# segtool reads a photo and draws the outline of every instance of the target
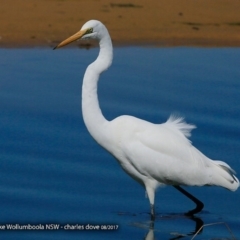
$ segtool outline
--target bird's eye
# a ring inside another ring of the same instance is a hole
[[[89,28],[86,32],[85,34],[88,34],[93,33],[93,28]]]

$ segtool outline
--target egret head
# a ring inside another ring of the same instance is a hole
[[[66,39],[57,45],[54,49],[56,49],[64,46],[74,41],[82,39],[95,39],[99,40],[104,37],[104,33],[105,34],[107,30],[105,26],[99,21],[95,20],[91,20],[87,22],[86,22],[78,32]]]

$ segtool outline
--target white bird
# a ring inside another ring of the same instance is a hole
[[[62,47],[78,39],[96,39],[99,41],[100,51],[96,60],[87,67],[83,80],[82,91],[82,111],[85,124],[92,137],[104,148],[115,157],[124,171],[143,186],[144,186],[150,202],[151,210],[151,219],[154,220],[155,216],[154,206],[155,190],[162,185],[171,185],[195,202],[198,206],[187,213],[192,215],[202,210],[204,204],[179,186],[207,186],[212,185],[219,186],[234,191],[239,187],[239,180],[236,178],[234,170],[225,162],[212,160],[206,156],[193,146],[188,138],[192,130],[195,126],[186,123],[183,118],[178,118],[171,116],[165,123],[159,124],[155,124],[130,116],[124,115],[109,121],[104,117],[99,106],[97,91],[97,85],[101,73],[109,68],[112,62],[113,56],[113,50],[111,38],[106,27],[100,21],[94,20],[90,20],[84,24],[80,31],[60,43],[54,49]]]

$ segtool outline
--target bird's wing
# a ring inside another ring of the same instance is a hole
[[[120,124],[117,131],[119,135],[118,141],[122,156],[123,162],[120,164],[127,164],[135,169],[143,175],[157,180],[162,183],[171,184],[202,185],[206,184],[209,173],[205,168],[208,166],[208,158],[195,148],[192,145],[187,136],[189,137],[191,130],[195,127],[184,122],[182,118],[176,118],[170,117],[166,123],[162,124],[154,124],[135,118],[125,116],[118,120]],[[199,180],[203,178],[202,173],[206,177],[205,180]]]
[[[185,162],[189,162],[189,160],[192,162],[189,157],[190,152],[189,152],[192,147],[191,141],[187,137],[191,136],[191,131],[196,126],[188,124],[184,122],[183,118],[176,118],[172,116],[165,123],[161,124],[152,124],[150,123],[144,127],[142,123],[141,129],[142,128],[142,132],[138,134],[137,139],[143,144],[148,147],[158,152],[166,154],[166,155],[180,159]]]

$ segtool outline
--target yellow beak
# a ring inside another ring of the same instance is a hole
[[[76,33],[63,41],[60,43],[55,47],[53,48],[56,49],[62,47],[78,39],[79,39],[86,33],[87,29],[85,30],[81,30]]]

